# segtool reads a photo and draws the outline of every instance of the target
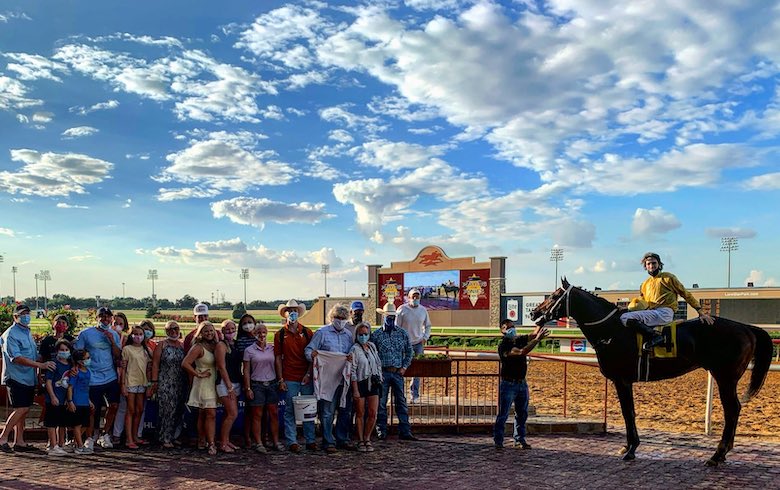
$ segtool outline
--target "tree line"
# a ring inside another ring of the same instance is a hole
[[[140,298],[128,297],[102,298],[98,301],[96,297],[81,298],[59,293],[55,293],[46,302],[48,310],[67,307],[74,309],[83,309],[94,308],[98,306],[107,306],[113,309],[148,309],[153,303],[151,296]],[[189,309],[202,302],[211,308],[232,310],[236,305],[229,301],[223,301],[213,304],[207,300],[200,300],[190,294],[186,294],[180,298],[172,301],[166,298],[157,298],[156,303],[157,308],[165,310],[178,309]],[[246,309],[276,309],[279,304],[286,302],[289,298],[270,301],[260,300],[253,300],[247,304]],[[36,297],[20,299],[25,304],[32,307],[36,305]],[[44,308],[44,299],[41,295],[37,300],[38,307]],[[300,300],[310,309],[315,300]],[[11,297],[3,299],[8,303],[12,301]]]

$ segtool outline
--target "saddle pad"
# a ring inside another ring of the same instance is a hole
[[[654,327],[656,331],[662,332],[666,340],[665,344],[663,344],[654,348],[653,352],[650,353],[650,357],[661,358],[677,358],[677,340],[676,338],[677,322],[672,322],[671,324]],[[639,355],[642,356],[642,346],[644,342],[643,335],[637,332],[636,336]]]

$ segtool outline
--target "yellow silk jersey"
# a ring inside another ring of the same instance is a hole
[[[678,305],[678,296],[683,297],[688,304],[698,311],[701,307],[700,303],[685,288],[675,275],[667,272],[660,272],[657,276],[646,279],[642,284],[640,288],[640,294],[642,298],[647,304],[647,309],[654,309],[660,307],[667,307],[676,312]]]

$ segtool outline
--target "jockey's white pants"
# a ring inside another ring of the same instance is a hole
[[[629,319],[636,319],[648,326],[656,326],[670,324],[673,320],[674,316],[674,312],[671,308],[665,307],[659,307],[659,308],[647,310],[630,311],[621,315],[620,319],[624,326],[626,325]]]

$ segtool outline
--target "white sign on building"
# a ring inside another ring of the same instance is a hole
[[[522,300],[523,304],[522,313],[522,326],[534,326],[535,324],[530,317],[531,312],[545,300],[544,296],[523,296]]]
[[[506,314],[506,318],[514,322],[518,321],[519,315],[519,303],[516,299],[507,300],[506,306],[507,308]]]

